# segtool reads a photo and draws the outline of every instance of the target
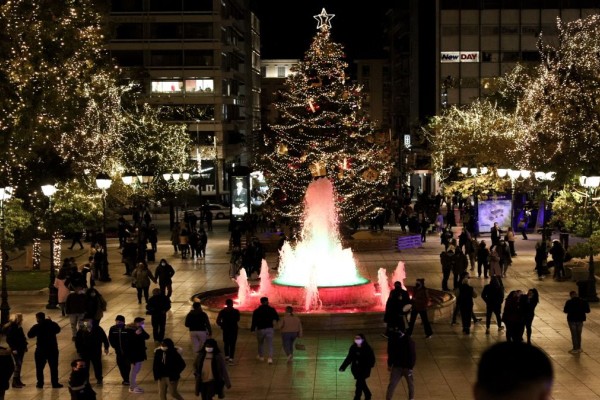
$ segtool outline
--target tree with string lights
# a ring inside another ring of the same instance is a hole
[[[361,86],[349,84],[345,71],[347,65],[342,46],[332,41],[330,37],[332,15],[323,10],[316,18],[318,31],[303,60],[296,67],[285,83],[285,89],[279,93],[280,101],[274,102],[279,114],[279,121],[264,133],[264,145],[257,159],[271,189],[266,204],[268,209],[276,215],[297,222],[303,210],[303,197],[310,182],[317,177],[326,177],[333,182],[337,196],[336,202],[341,223],[358,220],[369,215],[386,196],[392,167],[386,135],[375,131],[369,117],[363,108],[364,97]]]

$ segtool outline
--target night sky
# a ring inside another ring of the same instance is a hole
[[[383,40],[383,30],[386,12],[393,0],[373,0],[369,2],[357,2],[346,0],[253,0],[251,7],[260,20],[261,28],[261,58],[266,59],[286,58],[297,59],[302,59],[316,32],[317,21],[312,16],[319,14],[324,6],[328,14],[336,14],[331,21],[332,27],[332,39],[336,42],[342,44],[346,52],[348,62],[362,58],[380,58],[384,56],[383,48],[385,44]]]

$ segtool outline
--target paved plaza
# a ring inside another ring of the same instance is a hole
[[[226,398],[237,400],[351,399],[354,391],[354,381],[349,370],[343,373],[337,371],[346,354],[356,332],[339,330],[305,331],[306,351],[297,351],[292,365],[287,363],[278,334],[275,339],[275,356],[273,365],[257,361],[255,336],[243,328],[238,339],[236,365],[228,367],[233,387],[226,391]],[[600,334],[598,305],[594,303],[583,333],[583,353],[575,355],[567,353],[572,347],[563,307],[570,290],[577,290],[574,282],[539,281],[534,271],[533,248],[540,235],[530,235],[530,241],[516,240],[517,255],[505,281],[506,290],[537,288],[540,293],[540,301],[533,324],[533,343],[546,351],[553,361],[556,378],[552,397],[559,400],[600,399]],[[461,334],[461,326],[439,321],[433,324],[434,336],[426,341],[422,327],[418,322],[414,332],[417,349],[417,363],[415,369],[416,398],[433,400],[470,399],[478,361],[483,349],[504,338],[494,327],[488,337],[483,322],[476,324],[469,336]],[[174,255],[166,227],[160,233],[157,261],[165,257],[175,268],[172,310],[168,313],[167,336],[183,349],[187,365],[180,382],[180,392],[185,399],[194,399],[193,355],[187,330],[182,323],[191,306],[190,297],[198,292],[236,285],[229,279],[228,231],[225,221],[216,221],[214,232],[209,232],[206,261],[182,260]],[[383,266],[391,273],[400,259],[406,262],[407,283],[412,284],[416,278],[425,278],[426,286],[437,289],[441,288],[441,270],[438,257],[442,247],[437,236],[431,236],[422,248],[403,251],[367,251],[356,254],[363,275],[373,281],[377,281],[377,270]],[[22,379],[27,385],[26,389],[9,389],[6,399],[64,399],[69,397],[66,385],[70,369],[69,364],[76,356],[71,338],[68,318],[61,317],[59,309],[46,311],[48,315],[62,327],[59,337],[60,357],[59,373],[64,389],[50,389],[49,372],[46,368],[46,388],[35,389],[34,341],[30,340],[29,352],[25,356]],[[116,240],[109,243],[111,283],[98,283],[97,288],[108,301],[108,309],[101,323],[107,332],[117,314],[123,314],[129,323],[135,316],[144,316],[146,306],[137,304],[136,294],[124,272]],[[122,384],[113,353],[103,356],[104,386],[95,386],[95,379],[90,379],[100,399],[158,399],[158,390],[152,376],[153,341],[148,340],[149,360],[145,362],[137,382],[145,390],[145,394],[130,394]],[[386,341],[380,335],[382,328],[377,326],[364,332],[377,357],[376,365],[368,381],[374,399],[384,399],[389,376],[386,361]],[[23,312],[26,333],[35,321],[34,313],[45,310],[48,294],[18,295],[11,293],[9,300],[13,312]],[[79,263],[85,262],[88,254],[85,250],[68,250],[65,242],[63,256],[76,256]],[[396,389],[395,399],[407,399],[406,384]],[[474,278],[470,282],[480,294],[485,280]],[[475,302],[476,314],[483,316],[484,304],[478,297]],[[214,327],[215,336],[222,346],[219,328]],[[276,255],[268,252],[267,259],[272,265]],[[146,328],[151,333],[149,320]]]

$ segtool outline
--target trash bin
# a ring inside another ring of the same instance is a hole
[[[565,232],[561,232],[559,235],[559,239],[561,244],[564,248],[566,250],[568,249],[569,245],[569,233]]]
[[[577,281],[578,290],[578,294],[580,298],[587,298],[588,296],[589,281],[587,280],[579,280],[581,281]]]

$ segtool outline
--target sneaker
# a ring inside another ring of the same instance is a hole
[[[259,355],[257,355],[256,359],[260,361],[264,361],[264,357],[263,357]]]
[[[52,387],[52,388],[59,389],[57,388],[62,388],[65,386],[59,383],[55,383],[57,384],[53,384]]]
[[[124,386],[128,386],[130,385],[129,381],[122,381],[122,385]]]
[[[424,338],[429,339],[433,336],[433,334],[429,334],[431,335],[428,335]]]
[[[41,389],[42,389],[44,385],[39,383],[37,383],[36,386],[36,388]]]
[[[137,386],[133,388],[129,388],[129,392],[131,393],[135,393],[139,394],[144,393],[144,390],[140,387]]]
[[[267,362],[269,363],[267,364],[273,364],[273,361],[271,357],[269,357]]]
[[[490,334],[490,330],[488,327],[485,332],[486,335],[489,335]]]
[[[235,365],[235,362],[233,358],[229,358],[228,363],[230,365]]]
[[[504,329],[504,326],[500,326],[498,329],[498,331],[504,331],[505,327]]]

